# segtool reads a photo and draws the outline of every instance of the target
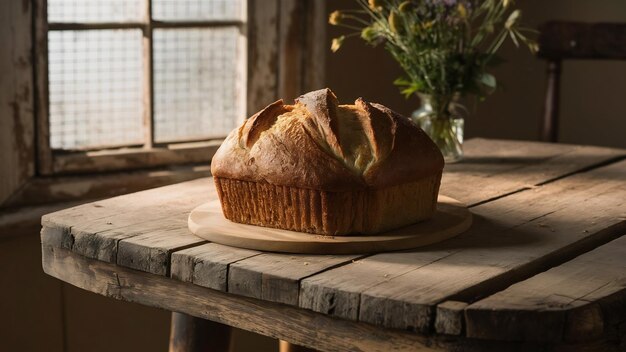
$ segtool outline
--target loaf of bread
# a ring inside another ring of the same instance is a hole
[[[211,169],[225,217],[235,222],[325,235],[374,234],[411,224],[431,217],[435,210],[444,161],[440,151],[424,132],[408,119],[379,104],[367,102],[359,97],[353,105],[339,105],[336,96],[329,88],[308,93],[296,99],[295,105],[287,105],[280,100],[271,104],[247,120],[227,137],[213,158]]]

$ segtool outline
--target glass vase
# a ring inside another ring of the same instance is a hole
[[[412,118],[415,123],[423,129],[439,148],[444,157],[446,163],[452,163],[460,161],[463,156],[464,118],[460,112],[461,106],[458,102],[458,97],[447,100],[446,106],[441,109],[434,108],[432,97],[427,95],[420,95],[421,107],[412,113]]]

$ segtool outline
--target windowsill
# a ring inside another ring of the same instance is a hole
[[[66,202],[76,202],[84,200],[107,198],[148,189],[210,176],[210,166],[208,161],[196,164],[172,166],[149,169],[88,174],[65,176],[61,175],[33,177],[19,190],[0,206],[1,210],[10,212],[18,208],[35,206]]]
[[[108,171],[134,170],[166,166],[209,162],[223,141],[223,139],[207,141],[171,144],[149,148],[136,147],[65,153],[57,153],[53,155],[51,175],[81,174]]]

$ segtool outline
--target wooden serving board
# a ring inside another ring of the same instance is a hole
[[[215,243],[249,249],[277,252],[319,254],[350,254],[383,252],[421,247],[443,241],[453,237],[463,232],[469,228],[472,222],[472,216],[468,209],[461,203],[451,198],[440,195],[438,199],[437,211],[432,219],[387,232],[376,235],[360,236],[326,236],[236,223],[224,218],[219,200],[210,201],[199,206],[190,213],[188,220],[188,226],[191,232],[200,237]]]

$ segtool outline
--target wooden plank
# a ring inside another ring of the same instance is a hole
[[[383,282],[404,274],[422,265],[426,265],[446,255],[451,255],[453,251],[437,252],[426,250],[421,252],[421,256],[417,257],[411,252],[407,253],[403,252],[396,253],[390,261],[377,260],[376,256],[356,260],[352,264],[344,266],[304,279],[301,284],[299,303],[300,307],[327,314],[351,320],[358,320],[360,301],[360,293]]]
[[[464,310],[468,305],[468,303],[456,301],[447,301],[438,305],[436,309],[435,331],[440,334],[453,335],[461,335],[463,332],[465,327],[463,315]]]
[[[562,144],[551,144],[535,142],[477,139],[473,139],[466,142],[464,146],[466,157],[462,162],[445,166],[440,193],[454,198],[471,206],[512,193],[539,185],[564,176],[618,159],[626,156],[626,150],[587,146],[578,146]]]
[[[626,241],[626,235],[561,265],[521,282],[517,283],[502,291],[470,305],[466,310],[468,337],[483,339],[549,341],[558,342],[563,340],[570,341],[591,340],[596,339],[604,333],[605,323],[613,319],[613,324],[626,321]],[[613,304],[609,309],[602,309],[602,301],[610,298],[622,303],[618,306]],[[546,322],[551,327],[546,328]]]
[[[153,149],[155,140],[154,132],[155,128],[154,123],[154,73],[153,69],[154,63],[153,37],[152,16],[152,1],[145,1],[143,5],[144,9],[143,13],[143,17],[141,21],[143,25],[140,28],[142,32],[143,78],[142,101],[144,109],[142,118],[143,122],[143,146],[145,150]]]
[[[230,265],[228,280],[228,292],[259,299],[293,305],[297,305],[300,287],[300,280],[308,276],[358,258],[358,255],[316,255],[286,254],[262,254],[242,260]]]
[[[52,156],[50,144],[49,118],[48,69],[48,32],[47,9],[47,0],[35,0],[33,9],[34,31],[34,46],[33,50],[34,58],[34,94],[35,98],[34,105],[37,133],[36,137],[37,149],[37,173],[45,175],[49,175],[52,167]]]
[[[163,216],[161,211],[156,217],[155,212],[160,212],[163,206],[172,205],[177,206],[184,205],[187,200],[210,186],[207,178],[184,183],[107,199],[75,207],[42,216],[42,227],[47,228],[54,228],[95,233],[114,229],[113,225],[120,227],[149,221]],[[144,216],[137,217],[142,211]],[[179,208],[177,212],[184,210]]]
[[[425,337],[400,331],[381,329],[365,324],[336,319],[312,312],[284,305],[224,293],[152,274],[144,273],[80,256],[67,250],[43,245],[43,266],[46,273],[81,288],[109,297],[183,313],[225,324],[323,351],[424,351],[443,350]]]
[[[329,43],[325,40],[321,40],[318,38],[326,38],[328,15],[326,11],[326,1],[308,0],[305,5],[306,22],[304,26],[304,40],[305,50],[303,67],[307,68],[303,70],[302,87],[303,92],[312,91],[326,87],[326,58],[329,48]]]
[[[299,96],[309,91],[324,88],[325,58],[328,51],[328,42],[319,38],[324,38],[327,24],[327,15],[324,1],[310,0],[281,0],[280,6],[279,37],[279,45],[278,96],[289,103]]]
[[[248,44],[247,81],[247,116],[251,116],[262,108],[278,99],[278,53],[279,41],[278,37],[279,13],[278,0],[267,0],[261,1],[247,0],[248,20],[246,28]]]
[[[150,249],[157,241],[162,247],[157,246],[155,254],[163,252],[168,256],[168,250],[202,242],[186,231],[186,218],[189,211],[203,201],[205,197],[209,197],[209,190],[213,185],[208,178],[188,182],[113,198],[68,209],[47,215],[42,218],[42,243],[73,250],[80,254],[109,262],[117,262],[118,242],[124,239],[140,236],[139,240],[125,242],[122,248],[129,251],[121,260],[123,264],[141,263],[141,268],[150,269],[144,265],[153,261],[138,257],[133,260],[129,257],[130,253],[150,253]],[[163,238],[151,240],[149,236],[141,236],[158,230],[177,231],[184,238],[181,243],[178,239],[166,247]],[[165,275],[167,269],[159,271]]]
[[[186,229],[183,224],[171,229],[161,229],[147,233],[122,239],[118,243],[117,264],[126,267],[159,275],[169,275],[170,265],[170,257],[172,252],[201,244],[207,242],[202,239],[195,236]]]
[[[307,91],[303,91],[303,68],[305,51],[304,32],[305,19],[306,17],[305,9],[307,1],[297,0],[281,0],[279,19],[279,47],[278,94],[279,97],[289,103]]]
[[[227,291],[229,265],[237,261],[242,260],[260,254],[260,252],[252,250],[229,247],[214,243],[209,243],[172,253],[172,258],[171,277],[175,279],[211,289],[222,291]]]
[[[435,313],[435,305],[446,300],[464,300],[499,289],[549,266],[588,250],[617,236],[616,231],[626,228],[622,201],[626,198],[626,185],[623,181],[626,174],[626,161],[614,164],[511,195],[473,208],[476,223],[468,232],[454,239],[423,250],[381,254],[305,279],[302,283],[300,306],[330,314],[339,314],[343,317],[354,318],[354,312],[358,312],[358,320],[389,327],[429,332]],[[340,302],[344,306],[330,310],[334,302]],[[376,275],[383,268],[387,277]]]
[[[25,184],[28,179],[34,175],[35,156],[34,129],[34,101],[33,94],[34,88],[32,70],[33,63],[32,50],[32,1],[1,1],[0,8],[0,41],[3,48],[0,57],[0,120],[0,158],[2,165],[0,172],[0,205],[3,205],[12,194]]]

